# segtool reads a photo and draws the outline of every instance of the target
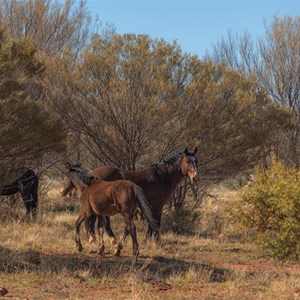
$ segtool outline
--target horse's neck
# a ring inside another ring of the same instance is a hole
[[[140,184],[142,185],[146,183],[151,183],[155,184],[160,181],[163,187],[167,185],[168,189],[173,190],[179,183],[184,176],[181,171],[177,166],[169,166],[161,164],[156,167],[152,167],[139,171],[128,171],[122,170],[124,175],[123,178],[130,180],[134,182],[138,185]]]
[[[81,181],[77,181],[79,182],[73,182],[73,183],[78,191],[81,193],[82,193],[87,186],[88,185],[86,185]]]
[[[120,170],[120,174],[122,178],[132,181],[137,184],[148,183],[154,180],[155,175],[151,167],[146,169],[138,171]]]
[[[174,166],[170,171],[162,175],[162,180],[168,183],[168,187],[172,190],[174,190],[179,183],[182,179],[184,177],[181,171],[181,170]]]

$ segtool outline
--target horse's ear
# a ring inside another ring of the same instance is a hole
[[[184,150],[185,155],[188,155],[189,151],[188,153],[188,148],[185,148],[185,152]]]
[[[66,171],[70,171],[71,167],[71,164],[70,163],[66,161],[64,164],[65,169]]]
[[[195,147],[193,155],[196,155],[197,151],[197,147]]]

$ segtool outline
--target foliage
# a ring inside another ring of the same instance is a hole
[[[47,93],[52,106],[61,115],[72,133],[85,148],[95,164],[110,164],[129,169],[139,168],[142,164],[150,164],[171,153],[176,149],[183,149],[187,145],[191,147],[199,146],[200,168],[202,177],[211,182],[218,181],[251,167],[266,153],[272,141],[272,132],[278,129],[285,114],[283,110],[269,101],[265,93],[259,90],[255,79],[221,65],[215,65],[211,62],[203,62],[182,52],[177,43],[169,44],[162,40],[154,40],[145,35],[128,35],[96,36],[85,49],[80,63],[76,63],[72,52],[65,52],[64,58],[52,59],[47,76]]]
[[[184,207],[183,207],[179,210],[169,211],[164,214],[164,216],[162,226],[162,231],[171,231],[177,234],[195,234],[197,231],[201,216],[198,210],[192,210],[188,208]]]
[[[185,90],[189,114],[188,118],[189,130],[188,137],[199,144],[198,156],[203,181],[217,182],[253,168],[268,152],[273,142],[273,133],[278,131],[288,115],[285,110],[271,102],[267,96],[259,87],[255,77],[245,75],[241,72],[233,70],[225,65],[216,65],[209,61],[205,62],[197,61],[192,65],[192,80]]]
[[[10,40],[6,38],[3,31],[1,31],[0,40],[0,146],[0,168],[1,182],[5,178],[2,176],[16,167],[27,165],[51,152],[60,152],[64,149],[63,142],[65,135],[61,123],[56,117],[46,110],[42,103],[31,100],[32,88],[32,82],[36,77],[40,77],[44,70],[44,64],[38,57],[37,49],[29,40]]]
[[[300,44],[300,16],[279,18],[275,16],[271,24],[267,24],[264,36],[256,40],[252,38],[250,33],[246,32],[240,35],[229,32],[227,39],[222,38],[220,42],[213,47],[212,54],[206,58],[212,59],[216,63],[226,62],[232,69],[241,71],[246,74],[251,74],[257,78],[260,90],[265,90],[271,100],[290,110],[290,115],[282,126],[282,130],[274,135],[276,146],[274,150],[276,157],[287,165],[295,167],[300,167],[299,149],[300,145],[299,135],[300,125],[300,103],[299,99],[300,85],[300,58],[299,54]]]
[[[81,50],[82,46],[87,42],[91,34],[97,26],[97,22],[93,22],[86,6],[85,2],[81,0],[77,2],[70,0],[64,1],[40,0],[31,0],[27,1],[11,0],[1,0],[0,5],[0,27],[6,29],[7,35],[11,38],[26,38],[30,40],[41,50],[48,56],[52,56],[56,54],[61,53],[62,49],[66,47],[72,49],[76,52]]]
[[[175,43],[171,45],[163,41],[153,40],[145,35],[131,35],[114,35],[109,38],[105,37],[95,36],[85,50],[80,63],[74,64],[73,53],[66,52],[64,57],[52,61],[51,69],[52,73],[48,72],[48,93],[54,107],[63,117],[70,129],[78,138],[92,156],[101,164],[110,164],[129,169],[135,169],[142,158],[157,161],[152,154],[160,155],[169,154],[173,151],[174,141],[181,131],[181,126],[179,120],[178,100],[183,91],[183,83],[187,74],[185,67],[185,58],[180,49]]]
[[[300,255],[300,171],[297,169],[290,169],[284,166],[280,163],[273,160],[271,169],[265,170],[257,170],[255,174],[255,179],[252,186],[245,189],[242,196],[243,201],[243,205],[240,209],[240,218],[247,227],[252,228],[256,228],[258,240],[262,243],[265,248],[267,254],[273,257],[281,259],[299,259]]]
[[[9,39],[25,37],[26,45],[14,62],[8,56],[0,71],[0,94],[16,101],[15,108],[12,103],[2,103],[2,113],[11,127],[6,126],[2,140],[6,140],[13,128],[24,126],[25,119],[17,126],[13,121],[15,116],[21,116],[20,101],[26,101],[26,105],[35,105],[34,110],[48,114],[34,121],[28,129],[11,140],[23,138],[22,145],[38,141],[42,143],[51,136],[56,148],[62,140],[62,126],[53,113],[59,116],[69,132],[66,140],[69,158],[86,163],[91,168],[107,164],[133,170],[157,162],[168,155],[185,148],[198,146],[201,190],[206,189],[208,185],[237,175],[252,168],[268,156],[278,141],[273,137],[280,137],[285,130],[297,127],[297,118],[290,118],[294,114],[285,100],[297,101],[299,72],[298,37],[298,19],[275,20],[266,36],[265,43],[254,44],[247,33],[242,39],[232,35],[229,45],[224,41],[215,48],[216,59],[201,60],[197,57],[184,53],[176,42],[170,43],[143,35],[128,34],[117,35],[111,27],[100,33],[97,20],[93,21],[84,1],[77,1],[35,0],[26,1],[4,0],[0,2],[0,26],[4,26]],[[51,134],[38,137],[34,135],[41,119],[53,122]],[[172,202],[179,207],[185,208],[184,193],[179,193],[182,197]],[[9,152],[10,161],[19,157],[19,152]],[[296,146],[298,135],[292,135]],[[46,150],[40,149],[32,157]],[[278,158],[283,153],[277,149]],[[10,149],[15,149],[13,145],[8,144]],[[239,46],[239,53],[233,52]],[[228,61],[228,65],[224,64],[224,58]],[[279,95],[283,95],[282,99],[277,99]],[[286,81],[281,84],[282,77]],[[292,93],[289,99],[289,89]]]

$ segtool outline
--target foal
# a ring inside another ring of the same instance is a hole
[[[124,234],[121,240],[117,245],[114,255],[119,256],[124,243],[128,235],[131,235],[133,247],[133,256],[137,257],[139,253],[135,225],[133,221],[136,212],[139,206],[150,226],[156,233],[158,230],[158,226],[152,215],[150,207],[142,189],[131,181],[125,180],[119,180],[111,182],[107,182],[98,177],[94,177],[78,166],[74,167],[67,163],[67,170],[65,174],[74,185],[82,192],[80,214],[75,224],[75,229],[76,235],[75,240],[79,253],[83,250],[80,238],[80,226],[90,215],[98,215],[98,230],[100,247],[99,252],[102,255],[104,251],[103,230],[104,220],[103,216],[113,216],[119,213],[123,216],[125,224]]]

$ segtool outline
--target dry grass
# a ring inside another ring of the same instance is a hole
[[[74,224],[77,214],[75,204],[60,198],[55,192],[47,196],[41,197],[40,214],[36,223],[27,224],[19,220],[24,214],[24,208],[20,204],[1,225],[0,232],[0,287],[4,287],[10,292],[3,298],[14,299],[158,299],[164,298],[169,299],[295,299],[300,298],[300,266],[275,262],[264,258],[254,243],[249,242],[249,236],[231,224],[227,208],[234,201],[238,201],[236,194],[225,190],[216,189],[214,192],[218,200],[207,200],[203,207],[201,224],[198,235],[184,236],[167,233],[163,235],[163,242],[161,246],[156,245],[153,241],[143,242],[146,226],[142,223],[137,223],[141,256],[135,264],[131,258],[131,242],[129,238],[120,258],[112,257],[114,247],[107,243],[104,257],[99,257],[98,253],[90,253],[97,249],[96,245],[87,245],[83,226],[82,235],[85,249],[83,253],[76,253],[74,239]],[[117,216],[111,223],[119,237],[123,229],[122,220]],[[4,211],[9,208],[3,201],[0,206],[1,213],[8,216]]]

